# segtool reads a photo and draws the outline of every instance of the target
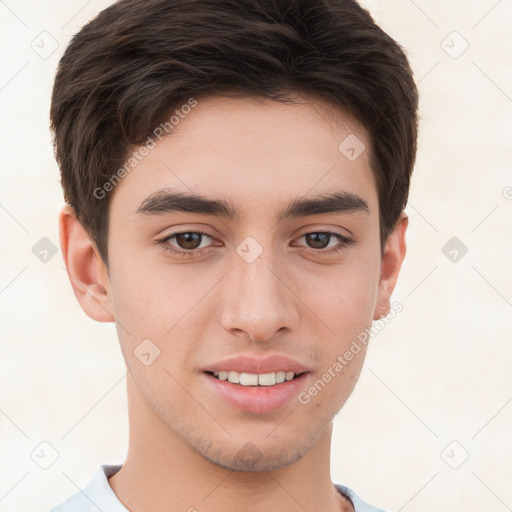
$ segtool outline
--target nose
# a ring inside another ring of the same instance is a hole
[[[277,263],[272,262],[266,257],[265,252],[254,261],[249,264],[241,258],[235,258],[233,269],[228,275],[222,291],[223,302],[221,318],[222,327],[232,334],[239,336],[244,335],[255,341],[265,341],[270,339],[279,331],[291,330],[297,323],[298,319],[297,298],[289,288],[285,274]]]

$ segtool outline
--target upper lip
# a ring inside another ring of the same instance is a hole
[[[279,371],[292,371],[297,374],[309,371],[307,366],[284,355],[275,354],[264,358],[258,358],[246,355],[241,355],[224,359],[208,365],[203,371],[213,372],[214,371],[236,371],[240,373],[247,373],[260,374],[271,373]]]

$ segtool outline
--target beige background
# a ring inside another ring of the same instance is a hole
[[[405,308],[373,341],[357,388],[335,421],[332,460],[332,481],[350,486],[369,502],[393,511],[506,511],[512,508],[512,291],[511,252],[512,204],[512,40],[511,35],[512,1],[375,0],[365,2],[380,25],[407,49],[421,92],[421,139],[408,210],[410,218],[407,258],[394,296]],[[71,290],[60,252],[43,264],[31,250],[45,236],[58,246],[57,218],[63,199],[47,126],[52,80],[58,60],[71,36],[110,1],[1,0],[0,4],[1,77],[0,84],[2,184],[0,202],[1,239],[0,300],[1,309],[0,464],[0,512],[48,510],[86,484],[100,464],[123,462],[128,443],[124,367],[113,324],[94,323],[82,312]],[[466,255],[452,263],[441,250],[454,235],[469,249]],[[58,458],[47,470],[38,466],[52,462],[52,451],[47,442],[58,452]]]

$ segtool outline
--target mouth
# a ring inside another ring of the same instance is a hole
[[[248,387],[273,387],[283,383],[297,379],[302,375],[309,372],[304,371],[297,373],[293,371],[286,371],[282,370],[274,372],[258,374],[254,373],[223,370],[221,371],[208,371],[204,372],[221,381],[226,381],[233,384]]]
[[[258,414],[270,413],[281,409],[297,400],[298,394],[305,389],[310,379],[310,371],[304,371],[299,373],[279,371],[265,374],[257,374],[229,371],[202,371],[208,391],[212,393],[214,400],[221,399],[223,406],[227,405],[240,411]]]

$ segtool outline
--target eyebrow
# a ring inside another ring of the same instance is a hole
[[[212,199],[196,194],[187,194],[167,189],[163,189],[148,196],[141,202],[135,213],[139,215],[163,215],[175,212],[200,214],[205,215],[220,216],[232,220],[239,220],[241,215],[236,206],[232,202],[221,199]],[[278,222],[287,219],[330,213],[345,213],[362,212],[368,214],[370,210],[366,201],[359,196],[353,193],[342,191],[343,192],[326,193],[311,197],[302,197],[294,199],[278,212],[277,218]]]

